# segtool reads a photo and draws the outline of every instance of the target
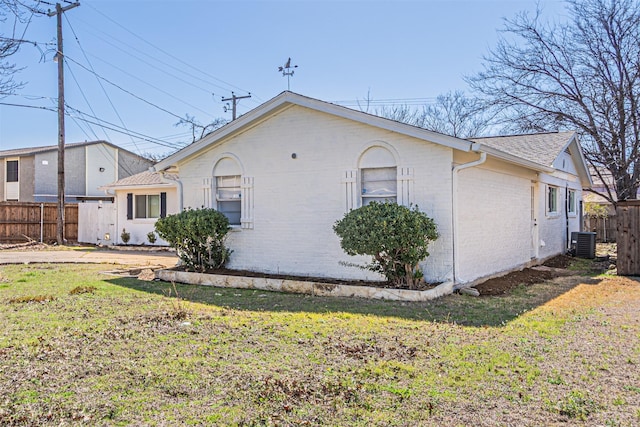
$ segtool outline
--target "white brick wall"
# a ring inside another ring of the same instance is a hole
[[[514,174],[513,171],[498,171],[482,166],[459,171],[458,200],[459,213],[458,230],[458,266],[457,279],[461,282],[466,282],[519,266],[530,261],[532,244],[531,239],[531,181],[530,176]]]
[[[317,276],[369,279],[380,278],[369,271],[341,265],[340,262],[364,262],[367,258],[359,259],[345,255],[332,228],[333,224],[345,214],[345,171],[358,169],[358,157],[367,147],[377,145],[392,145],[399,159],[398,168],[414,168],[414,203],[436,220],[441,238],[430,249],[431,255],[425,263],[425,275],[428,280],[441,281],[452,278],[451,212],[451,149],[296,106],[281,112],[260,125],[238,135],[194,158],[179,164],[180,176],[184,186],[184,207],[202,207],[203,199],[200,191],[193,191],[201,186],[203,178],[210,177],[217,161],[227,153],[233,153],[241,163],[244,174],[254,178],[254,228],[231,232],[228,244],[234,250],[228,267],[269,272]]]
[[[380,279],[378,275],[340,263],[365,263],[369,259],[349,257],[342,250],[332,228],[334,222],[343,217],[349,201],[347,190],[353,188],[347,181],[354,176],[358,179],[359,157],[371,146],[387,147],[397,160],[399,174],[408,178],[400,187],[414,194],[404,195],[399,200],[409,199],[436,221],[440,237],[430,248],[431,256],[422,264],[426,281],[444,281],[453,279],[452,168],[454,154],[452,149],[299,106],[292,106],[273,115],[257,125],[215,144],[197,155],[178,163],[180,177],[184,187],[184,208],[214,207],[214,196],[203,191],[203,182],[213,176],[213,168],[220,159],[231,156],[237,160],[244,176],[253,178],[253,228],[236,229],[230,234],[228,245],[233,251],[228,267],[275,273],[354,279]],[[572,172],[575,168],[565,163],[565,171],[549,176],[490,159],[481,166],[460,171],[458,184],[458,282],[467,282],[524,265],[534,257],[543,258],[563,252],[566,234],[563,210],[556,218],[545,217],[546,183],[560,185],[559,205],[564,210],[564,186],[567,179],[576,190],[577,199],[581,200],[580,186]],[[538,225],[533,229],[531,217],[531,183],[537,188],[535,212]],[[571,217],[569,232],[578,230],[578,217]],[[456,164],[478,156],[456,154]]]

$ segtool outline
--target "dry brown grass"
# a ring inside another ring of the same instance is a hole
[[[4,281],[0,286],[0,313],[4,329],[0,341],[0,425],[268,425],[439,426],[444,425],[505,426],[576,425],[631,426],[640,425],[640,283],[632,278],[604,277],[564,277],[552,282],[521,287],[506,296],[476,298],[454,295],[427,303],[409,303],[322,298],[254,291],[192,287],[98,275],[99,266],[2,266]],[[45,304],[8,304],[9,300],[39,293],[56,297]],[[96,292],[69,294],[76,287],[96,287]]]

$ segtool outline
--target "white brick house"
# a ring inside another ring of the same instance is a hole
[[[360,261],[344,254],[332,229],[334,222],[369,200],[390,199],[405,205],[414,204],[436,221],[440,237],[430,248],[431,254],[422,265],[426,281],[468,283],[480,278],[539,262],[566,250],[568,233],[579,230],[582,189],[591,183],[575,133],[555,133],[527,136],[462,140],[288,92],[283,93],[157,164],[156,173],[174,176],[176,211],[186,208],[212,207],[225,212],[234,226],[227,243],[234,252],[227,267],[265,272],[351,279],[380,279],[371,272],[342,265]],[[134,192],[130,187],[118,198],[120,212],[125,209],[124,194]],[[129,220],[121,220],[118,227],[126,227]]]

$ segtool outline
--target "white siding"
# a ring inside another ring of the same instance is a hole
[[[118,244],[123,244],[120,236],[124,228],[130,235],[130,240],[128,244],[148,244],[147,235],[150,231],[154,231],[154,226],[157,219],[127,219],[127,194],[132,193],[135,199],[135,195],[142,195],[159,194],[166,191],[167,209],[167,215],[174,214],[179,212],[179,205],[178,196],[176,188],[172,187],[142,188],[132,190],[128,190],[124,189],[116,191],[117,218],[114,226],[115,230],[115,236],[112,236],[112,242]],[[159,238],[154,245],[167,245],[166,242]],[[202,183],[198,189],[198,193],[202,195]]]
[[[239,229],[231,233],[228,243],[233,252],[228,267],[268,272],[343,278],[378,279],[377,275],[357,268],[344,266],[341,262],[363,262],[367,260],[347,256],[339,246],[339,241],[332,229],[334,222],[343,217],[347,208],[359,203],[359,187],[353,184],[361,154],[370,146],[392,147],[398,156],[397,167],[401,174],[401,191],[413,193],[412,201],[436,221],[441,238],[432,245],[424,270],[427,280],[440,281],[451,279],[452,271],[451,216],[451,149],[297,106],[277,114],[266,121],[180,164],[180,176],[184,189],[184,207],[197,208],[207,204],[201,191],[203,179],[211,177],[216,162],[231,152],[238,160],[245,175],[253,178],[253,229]]]
[[[116,149],[105,144],[95,144],[85,146],[86,154],[86,196],[100,196],[105,193],[97,188],[104,186],[117,180],[118,179],[117,170],[117,157],[118,153]]]

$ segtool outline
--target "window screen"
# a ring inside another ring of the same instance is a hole
[[[362,196],[362,205],[364,206],[373,201],[384,203],[385,202],[396,203],[397,187],[397,174],[396,167],[388,167],[386,168],[367,168],[361,170]]]
[[[228,219],[231,225],[241,225],[241,186],[239,174],[234,176],[220,176],[216,177],[216,194],[217,210],[225,215]]]

